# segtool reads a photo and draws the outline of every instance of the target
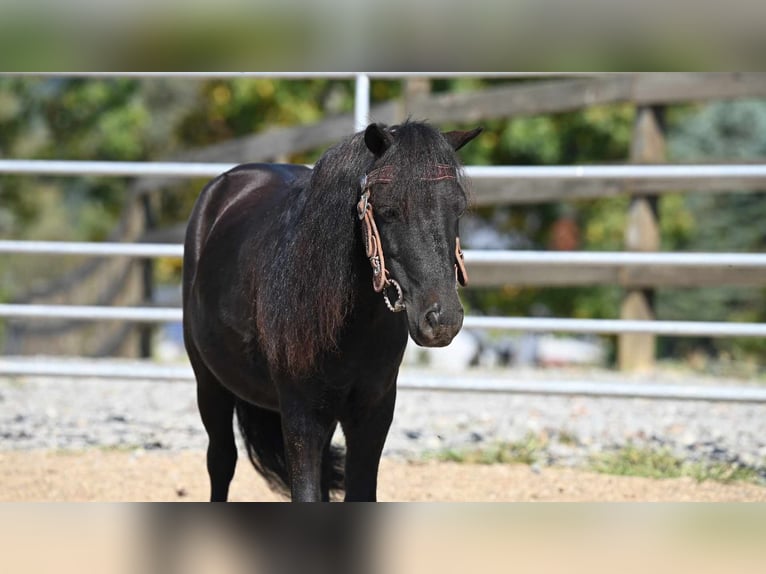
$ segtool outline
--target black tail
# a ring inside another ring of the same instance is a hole
[[[257,472],[265,478],[271,489],[286,496],[290,495],[290,479],[284,447],[280,413],[262,408],[236,398],[236,410],[239,427],[247,449],[248,456]],[[344,486],[344,472],[345,454],[343,450],[332,445],[324,455],[322,469],[322,485],[328,485],[331,491],[342,491]]]

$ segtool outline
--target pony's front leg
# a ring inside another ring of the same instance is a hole
[[[393,417],[396,395],[395,378],[386,393],[382,398],[374,402],[355,405],[350,418],[341,422],[347,445],[345,476],[346,502],[364,501],[373,502],[377,500],[377,482],[380,459]]]
[[[336,425],[334,420],[310,408],[310,402],[304,398],[295,398],[281,401],[282,426],[287,460],[291,482],[291,498],[293,502],[322,502],[321,482],[323,453],[329,437]]]

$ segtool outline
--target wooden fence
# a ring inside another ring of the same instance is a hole
[[[431,93],[428,78],[407,78],[402,99],[375,105],[370,108],[370,119],[392,124],[407,117],[426,119],[436,124],[469,124],[483,120],[568,112],[599,104],[630,103],[636,106],[636,120],[628,163],[660,163],[665,161],[663,115],[664,105],[711,100],[766,97],[766,73],[658,74],[641,73],[620,75],[517,82],[493,86],[471,92],[451,93]],[[476,205],[517,205],[630,195],[625,250],[656,251],[660,245],[657,196],[669,192],[759,191],[765,187],[760,180],[711,177],[703,180],[697,178],[642,181],[608,180],[591,181],[506,179],[476,180],[472,186]],[[471,272],[474,286],[498,286],[502,285],[537,286],[619,285],[625,289],[620,316],[626,319],[654,319],[652,288],[669,286],[700,287],[720,285],[766,286],[766,270],[750,268],[690,268],[680,275],[671,269],[648,266],[625,269],[583,265],[578,267],[576,273],[517,264],[486,266]],[[171,159],[186,161],[222,161],[238,163],[253,161],[275,161],[333,143],[353,130],[354,114],[331,116],[311,125],[280,128],[183,153]],[[654,336],[633,334],[620,336],[619,353],[621,367],[630,370],[651,368],[654,356]],[[182,242],[183,223],[169,230],[153,230],[145,219],[141,225],[144,240]],[[169,179],[145,178],[134,182],[138,195],[149,197],[172,184]],[[145,281],[143,289],[132,290],[131,298],[122,302],[140,304],[152,291]],[[152,271],[143,269],[145,279]],[[70,330],[88,327],[72,325]]]

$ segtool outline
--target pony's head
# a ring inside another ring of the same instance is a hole
[[[458,222],[468,204],[456,151],[477,136],[481,130],[442,132],[422,122],[407,122],[390,128],[377,124],[370,124],[364,132],[364,142],[375,158],[373,166],[362,179],[358,212],[363,225],[365,246],[373,268],[373,287],[387,295],[391,310],[406,310],[411,338],[421,346],[435,347],[448,345],[463,325],[463,311],[455,285],[466,280],[459,245]]]

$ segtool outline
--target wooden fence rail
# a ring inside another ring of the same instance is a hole
[[[637,105],[653,105],[728,99],[766,97],[766,73],[694,73],[686,74],[640,73],[606,77],[535,81],[496,86],[474,91],[443,94],[431,94],[410,100],[407,112],[418,118],[426,118],[435,123],[468,123],[482,120],[568,112],[602,104],[629,103]]]

